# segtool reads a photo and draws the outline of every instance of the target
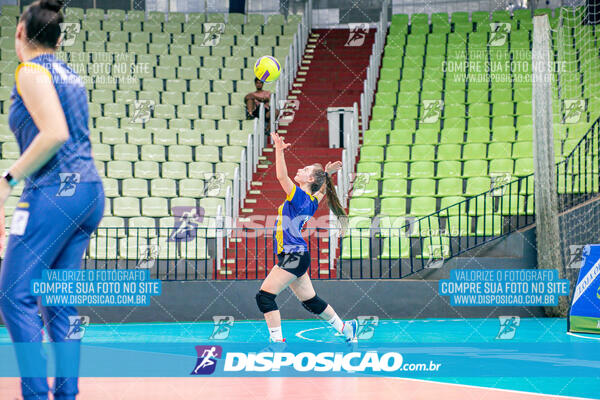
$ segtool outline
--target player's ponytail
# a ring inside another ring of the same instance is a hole
[[[321,164],[315,164],[320,169],[316,169],[314,173],[314,181],[311,186],[311,192],[314,193],[319,190],[325,185],[325,195],[327,202],[329,208],[338,219],[340,223],[343,236],[348,224],[348,216],[338,197],[331,177],[323,170]]]
[[[61,10],[64,4],[63,0],[37,0],[26,9],[21,16],[20,21],[24,23],[28,41],[35,45],[53,49],[57,46],[61,33],[60,25],[63,21],[63,17]]]

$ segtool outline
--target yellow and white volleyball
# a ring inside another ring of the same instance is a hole
[[[271,56],[261,56],[256,62],[254,66],[254,72],[256,77],[260,80],[264,82],[271,82],[276,81],[279,77],[281,72],[281,68],[280,64],[277,59]]]

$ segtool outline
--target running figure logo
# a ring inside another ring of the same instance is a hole
[[[89,324],[89,320],[90,320],[89,316],[69,316],[69,329],[67,334],[64,340],[78,340],[82,339],[85,333],[85,329]]]
[[[204,173],[205,187],[205,195],[211,197],[218,197],[219,194],[224,186],[225,182],[225,173]]]
[[[450,251],[448,243],[439,243],[437,244],[430,244],[429,251],[429,257],[426,263],[425,268],[430,269],[437,269],[442,267],[446,258],[449,257]]]
[[[578,123],[580,120],[584,112],[584,104],[585,106],[584,100],[580,99],[574,100],[564,100],[564,116],[563,123],[568,124]]]
[[[140,250],[139,261],[136,268],[143,269],[151,269],[154,265],[158,256],[159,250],[159,246],[156,244],[149,245],[141,245]],[[175,258],[175,254],[173,254],[173,258]]]
[[[131,123],[145,123],[151,118],[155,103],[153,100],[136,100],[133,105],[134,106],[134,110],[132,114]]]
[[[571,269],[580,269],[582,266],[584,245],[570,245],[568,251],[569,255],[569,259],[566,268]]]
[[[368,183],[370,182],[370,174],[366,173],[356,173],[356,174],[352,183],[352,190],[353,196],[360,196],[366,193]]]
[[[345,47],[358,47],[363,45],[365,41],[367,35],[369,31],[369,25],[365,23],[349,23],[349,36],[347,42],[345,43]]]
[[[357,316],[358,327],[357,338],[360,340],[367,340],[372,338],[374,334],[375,329],[378,325],[379,320],[378,316]]]
[[[224,23],[204,23],[203,26],[204,33],[204,37],[202,41],[201,46],[215,46],[219,44],[221,36],[224,33],[225,25]]]
[[[490,194],[495,197],[504,195],[505,186],[512,181],[512,174],[505,172],[498,172],[496,173],[491,173],[490,176],[491,179],[490,184]],[[489,201],[494,201],[490,199]]]
[[[234,316],[213,316],[214,324],[213,331],[209,338],[211,340],[223,340],[228,338],[231,330],[234,324]]]
[[[222,356],[222,347],[217,345],[213,346],[200,345],[195,347],[198,357],[196,365],[194,369],[189,375],[209,375],[215,372],[218,358],[219,360]]]
[[[517,329],[520,325],[520,316],[499,316],[500,327],[496,339],[505,340],[509,340],[514,338]]]
[[[177,206],[172,208],[172,215],[176,218],[172,233],[169,237],[168,241],[192,241],[196,236],[196,229],[203,219],[204,211],[203,209],[196,207]]]
[[[437,123],[440,119],[443,102],[442,100],[423,100],[421,123]]]
[[[59,173],[60,181],[60,186],[58,191],[57,196],[64,197],[69,197],[74,195],[76,189],[76,185],[80,182],[80,173]]]
[[[508,38],[508,34],[511,32],[511,27],[510,23],[504,22],[499,23],[490,23],[491,32],[489,42],[488,40],[488,45],[494,47],[499,46],[503,46],[506,42]]]
[[[279,100],[279,106],[280,112],[277,120],[279,124],[284,125],[288,125],[293,121],[295,116],[295,112],[299,109],[300,102],[297,100]]]
[[[61,32],[60,44],[64,47],[72,46],[75,42],[77,35],[80,31],[80,23],[67,22],[69,23],[61,23],[59,24]]]

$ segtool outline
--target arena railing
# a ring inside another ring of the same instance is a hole
[[[275,90],[271,93],[270,104],[271,110],[269,124],[270,132],[276,131],[278,127],[278,115],[282,115],[281,110],[287,107],[286,101],[298,71],[311,30],[312,26],[312,0],[310,0],[305,3],[303,16],[301,21],[290,45],[288,54],[286,57],[280,76],[275,85]]]
[[[591,126],[587,132],[579,141],[565,159],[557,163],[556,168],[557,187],[559,192],[558,203],[559,212],[563,212],[587,201],[598,194],[598,175],[600,167],[600,158],[598,152],[600,148],[600,116]]]
[[[359,279],[364,278],[399,279],[421,271],[442,267],[445,261],[529,226],[535,223],[535,203],[532,173],[504,184],[495,185],[485,192],[421,217],[381,215],[374,217],[352,217],[347,230],[342,234],[333,222],[333,216],[311,222],[304,233],[312,255],[311,276],[315,279]],[[167,280],[224,279],[263,279],[276,262],[273,250],[275,216],[258,216],[245,227],[239,227],[219,209],[216,218],[209,218],[199,221],[176,219],[173,227],[147,228],[99,228],[84,259],[84,268],[150,268],[153,276]],[[559,213],[598,196],[600,162],[598,152],[600,137],[600,119],[597,119],[566,158],[556,164],[559,195]],[[224,239],[229,241],[230,247],[223,246]],[[253,250],[251,259],[247,249]]]
[[[376,27],[375,39],[366,74],[366,78],[363,83],[363,92],[360,97],[360,109],[362,126],[361,131],[364,135],[364,131],[368,129],[370,117],[374,99],[374,95],[377,83],[381,61],[387,33],[389,0],[383,1],[379,20]]]

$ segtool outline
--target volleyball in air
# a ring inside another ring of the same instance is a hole
[[[261,56],[256,62],[254,66],[254,70],[255,76],[259,79],[264,82],[271,82],[275,81],[279,78],[281,70],[281,66],[277,59],[271,56]]]

